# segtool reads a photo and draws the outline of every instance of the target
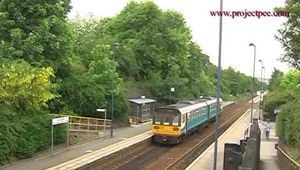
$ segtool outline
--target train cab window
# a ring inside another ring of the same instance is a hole
[[[156,124],[161,124],[161,114],[157,113],[155,113],[154,116],[153,123]]]
[[[178,126],[179,124],[179,115],[173,115],[173,120],[172,125]]]
[[[172,123],[172,115],[170,114],[164,114],[163,117],[163,124],[166,125],[171,125]]]
[[[181,124],[181,114],[177,113],[175,112],[177,111],[165,109],[161,109],[156,112],[153,117],[153,124],[168,125],[180,126]]]

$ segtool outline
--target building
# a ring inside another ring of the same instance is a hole
[[[155,109],[156,100],[145,98],[145,96],[141,96],[143,97],[135,99],[130,99],[129,102],[130,102],[131,112],[129,115],[129,122],[132,123],[138,124],[139,123],[149,121],[151,120]]]

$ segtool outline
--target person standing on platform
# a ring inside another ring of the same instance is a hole
[[[272,127],[272,126],[269,120],[268,121],[266,125],[265,123],[265,127],[266,139],[269,140],[270,132],[270,131]]]

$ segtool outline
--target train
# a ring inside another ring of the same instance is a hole
[[[208,127],[209,123],[215,120],[218,111],[217,106],[217,98],[213,97],[203,97],[193,101],[180,101],[175,104],[168,105],[157,108],[153,116],[152,129],[153,136],[152,137],[152,141],[156,143],[165,144],[177,144],[182,142],[189,134],[198,130],[203,127]],[[220,97],[220,106],[222,106],[222,100]],[[222,107],[220,107],[220,116]]]

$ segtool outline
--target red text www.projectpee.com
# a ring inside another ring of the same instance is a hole
[[[289,17],[289,12],[285,11],[257,11],[259,10],[251,11],[246,10],[242,11],[210,11],[211,16],[221,16],[234,18],[237,17],[241,17],[245,18],[250,17],[255,17],[259,18],[264,17]]]

